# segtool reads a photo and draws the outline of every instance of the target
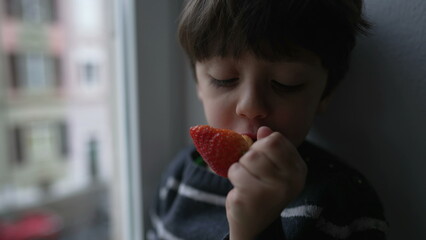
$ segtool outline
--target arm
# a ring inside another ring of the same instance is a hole
[[[263,127],[258,130],[258,140],[242,158],[229,169],[228,176],[234,187],[229,193],[226,200],[226,208],[230,231],[230,240],[244,240],[255,239],[277,219],[279,218],[281,212],[303,189],[306,177],[307,167],[295,148],[282,134],[271,131],[268,127]]]

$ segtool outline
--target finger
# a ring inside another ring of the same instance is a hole
[[[273,133],[273,132],[270,128],[266,126],[263,126],[259,128],[257,132],[257,138],[258,140],[266,137]]]
[[[272,160],[268,159],[266,155],[262,152],[251,150],[243,155],[239,162],[244,168],[256,178],[265,183],[270,184],[274,182],[279,176],[278,168],[274,165]]]
[[[276,165],[276,167],[281,168],[286,167],[285,160],[289,158],[292,150],[288,143],[286,141],[283,135],[277,132],[274,132],[269,135],[259,140],[252,145],[252,150],[262,152],[268,159],[272,161],[272,164]]]
[[[255,188],[259,186],[259,180],[246,169],[243,165],[238,162],[231,165],[231,166],[228,171],[228,178],[231,182],[235,188],[240,188],[245,191],[248,190]]]
[[[303,172],[306,172],[306,165],[300,156],[297,150],[292,143],[281,134],[276,131],[268,136],[258,141],[252,146],[252,150],[261,152],[277,167],[279,172],[284,173],[290,173],[290,172],[303,174]]]
[[[234,187],[233,190],[234,194],[237,194],[237,197],[235,203],[240,202],[242,205],[259,203],[265,201],[260,201],[267,196],[271,196],[272,192],[274,196],[278,193],[274,189],[272,184],[266,184],[258,179],[249,172],[242,164],[238,163],[234,163],[230,168],[228,172],[228,177]],[[282,190],[282,186],[278,189]]]

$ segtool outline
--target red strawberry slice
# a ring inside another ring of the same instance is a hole
[[[231,130],[214,128],[207,125],[199,125],[190,128],[190,134],[197,150],[203,159],[216,174],[226,178],[229,167],[234,163],[238,161],[243,154],[248,151],[249,148],[253,142],[251,138]]]

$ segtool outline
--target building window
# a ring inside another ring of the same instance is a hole
[[[25,53],[23,54],[13,54],[9,55],[9,68],[10,78],[9,82],[11,87],[15,89],[25,89],[31,91],[37,91],[62,87],[62,75],[61,58],[56,56],[51,56],[41,53]]]
[[[32,53],[34,54],[25,54],[23,58],[22,57],[21,67],[23,75],[23,87],[30,90],[38,90],[45,89],[49,86],[52,85],[49,79],[51,75],[50,72],[48,59],[42,54]]]
[[[57,10],[58,12],[56,0],[5,0],[5,6],[6,12],[10,18],[11,17],[16,18],[27,22],[34,23],[53,22],[57,20]]]
[[[19,74],[18,65],[18,57],[16,54],[12,54],[10,55],[9,56],[9,62],[10,84],[12,88],[16,89],[18,88],[20,84],[18,83],[20,82],[18,72]]]
[[[6,0],[4,1],[5,7],[4,5],[7,15],[10,17],[16,17],[20,16],[20,1],[18,0]]]
[[[55,135],[55,129],[51,126],[55,126],[48,123],[34,123],[29,125],[28,131],[26,135],[26,144],[28,147],[27,149],[28,153],[28,157],[34,160],[52,158],[57,155],[58,144],[58,140]]]
[[[69,135],[68,130],[68,125],[64,122],[60,122],[58,125],[59,138],[60,142],[60,152],[63,158],[66,159],[68,158],[69,152],[70,147],[69,144],[70,143],[68,139]]]
[[[24,149],[23,134],[24,132],[22,128],[18,126],[16,126],[11,129],[10,136],[11,154],[10,158],[12,163],[12,165],[20,165],[24,163],[25,161]]]
[[[62,62],[61,57],[55,56],[52,58],[53,71],[54,71],[52,75],[54,79],[54,82],[57,88],[63,87],[63,83],[62,66]]]
[[[99,163],[99,143],[97,139],[98,138],[92,137],[87,143],[87,158],[89,166],[88,167],[91,181],[92,180],[93,181],[97,180],[99,173],[98,165]]]
[[[11,129],[10,139],[11,147],[11,157],[13,165],[22,165],[30,161],[48,158],[59,159],[67,159],[69,153],[68,128],[66,122],[51,122],[47,121],[45,122],[37,122],[16,126]]]
[[[80,82],[84,89],[85,88],[93,88],[99,85],[100,81],[100,73],[98,64],[97,64],[93,62],[86,62],[79,67]]]

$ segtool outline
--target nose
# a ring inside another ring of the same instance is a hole
[[[255,86],[249,86],[241,90],[236,107],[236,113],[238,116],[250,119],[262,119],[267,117],[268,113],[267,98],[267,94],[264,93],[261,87]]]

